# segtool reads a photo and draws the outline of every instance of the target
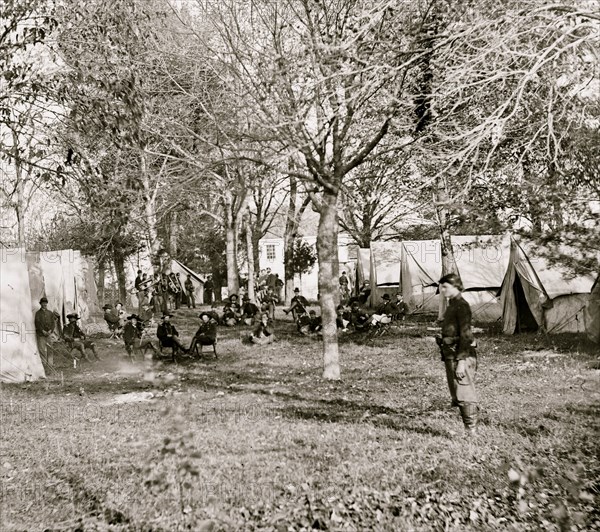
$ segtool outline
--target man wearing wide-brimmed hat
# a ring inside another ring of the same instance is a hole
[[[199,327],[193,339],[188,351],[192,354],[195,349],[196,345],[205,346],[213,345],[216,354],[217,323],[208,312],[203,312],[199,314],[200,321]]]
[[[176,328],[170,321],[170,318],[174,316],[168,312],[162,315],[162,322],[157,329],[157,336],[160,342],[163,347],[174,347],[179,349],[184,352],[188,352],[179,338],[179,334]]]
[[[86,361],[91,362],[85,350],[88,349],[92,351],[97,360],[101,360],[97,353],[95,343],[87,339],[86,334],[82,331],[77,322],[80,318],[77,313],[71,313],[66,316],[69,322],[63,329],[63,336],[67,344],[73,349],[77,349]]]
[[[36,312],[34,322],[35,322],[36,336],[38,348],[43,363],[45,367],[50,368],[53,366],[53,354],[51,349],[49,353],[48,347],[51,342],[51,334],[54,332],[56,324],[56,316],[52,311],[48,310],[48,300],[46,297],[42,297],[39,301],[41,308]]]
[[[252,303],[247,293],[243,297],[243,302],[241,310],[242,314],[242,318],[243,322],[247,325],[253,325],[256,318],[257,320],[260,310],[256,304]]]

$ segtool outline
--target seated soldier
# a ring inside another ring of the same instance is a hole
[[[120,326],[122,329],[125,325],[126,321],[126,312],[121,302],[117,302],[115,305],[114,314],[118,317]]]
[[[224,307],[223,312],[222,323],[227,326],[231,327],[236,325],[241,319],[242,315],[240,306],[238,302],[238,297],[236,294],[232,294],[229,298]]]
[[[90,349],[97,360],[101,360],[97,353],[95,344],[87,339],[85,334],[78,325],[76,321],[80,319],[77,313],[72,313],[67,315],[69,322],[63,329],[63,336],[67,344],[73,349],[77,349],[86,361],[91,362],[91,361],[86,352],[85,349]]]
[[[357,297],[357,302],[358,300],[359,305],[365,305],[367,302],[371,293],[370,281],[364,281],[362,286]]]
[[[342,332],[348,332],[348,326],[350,323],[350,312],[345,305],[341,304],[336,307],[336,324],[337,328],[342,330]]]
[[[126,318],[127,320],[123,332],[123,338],[126,351],[131,360],[136,357],[134,356],[140,352],[142,331],[138,326],[139,318],[135,313]]]
[[[119,316],[115,312],[111,305],[107,304],[103,306],[104,314],[104,318],[112,334],[117,337],[121,335],[122,331],[122,328],[120,324],[120,320]]]
[[[266,312],[268,315],[270,320],[274,322],[275,316],[275,306],[279,301],[277,297],[274,292],[273,288],[269,286],[264,293],[261,298],[261,312]]]
[[[179,338],[179,334],[174,325],[170,321],[172,314],[167,313],[162,316],[162,322],[157,329],[157,336],[162,347],[172,347],[175,351],[179,349],[185,353],[187,350]]]
[[[392,322],[392,315],[394,311],[394,308],[392,304],[390,295],[386,293],[382,297],[383,301],[381,305],[377,308],[376,312],[371,316],[368,323],[371,325],[375,325],[379,323],[386,324]]]
[[[243,304],[241,310],[242,315],[242,319],[246,325],[253,325],[255,321],[258,317],[260,312],[259,307],[252,302],[247,294],[243,296]]]
[[[311,332],[316,333],[320,332],[322,329],[322,316],[317,316],[316,311],[312,310],[309,312],[310,322]]]
[[[217,333],[217,323],[208,312],[202,312],[199,316],[200,320],[200,324],[188,350],[189,353],[193,353],[197,345],[203,346],[208,345],[215,345]]]
[[[275,338],[273,325],[269,317],[268,313],[263,313],[261,316],[261,320],[254,332],[250,334],[249,338],[252,343],[262,345],[268,344],[273,342]]]
[[[369,317],[367,312],[360,308],[358,301],[354,300],[352,304],[350,311],[350,323],[354,330],[358,331],[366,329],[368,323]]]
[[[308,307],[308,302],[305,297],[301,295],[299,288],[295,288],[294,291],[295,295],[291,300],[291,304],[289,308],[283,310],[287,315],[290,311],[296,321],[299,316],[307,313],[306,307]]]
[[[404,301],[402,293],[396,293],[396,300],[393,304],[392,320],[401,320],[403,321],[410,311],[408,305]]]

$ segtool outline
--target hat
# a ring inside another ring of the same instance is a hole
[[[234,293],[235,294],[231,294],[229,297],[229,299],[233,298],[236,297],[234,298],[239,299],[238,295]]]
[[[46,297],[42,297],[39,302],[40,304],[44,303],[48,303],[48,299]]]
[[[80,318],[77,313],[69,313],[71,314],[67,314],[66,317],[68,319],[73,319],[77,320],[80,319]]]
[[[300,289],[299,288],[295,288],[294,290],[295,294],[296,292],[300,292]]]
[[[172,317],[175,315],[168,313],[162,315],[162,319],[165,319],[167,317]]]
[[[383,300],[391,300],[391,298],[389,294],[385,293],[382,297]]]
[[[249,295],[247,294],[245,294],[242,299],[245,301],[249,301],[250,299]]]
[[[135,319],[141,321],[141,318],[136,314],[132,314],[125,319],[130,320]]]
[[[212,317],[211,314],[205,311],[204,311],[200,313],[198,317],[201,318],[206,315],[207,316],[210,318]]]
[[[109,304],[105,304],[102,308],[103,310],[112,309],[112,306]]]

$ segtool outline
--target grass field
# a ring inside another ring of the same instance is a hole
[[[105,339],[98,341],[104,360],[74,371],[64,359],[60,372],[43,382],[1,386],[1,530],[50,530],[360,530],[600,530],[599,419],[600,380],[597,353],[582,337],[566,336],[547,338],[540,335],[502,336],[487,328],[480,335],[478,386],[482,397],[483,420],[479,436],[467,439],[457,409],[452,409],[436,344],[427,336],[427,323],[408,322],[406,327],[369,342],[354,334],[341,339],[342,382],[321,380],[321,349],[318,340],[298,337],[291,321],[279,321],[277,343],[264,347],[242,345],[240,338],[248,329],[219,329],[219,360],[157,362],[154,381],[144,380],[143,366],[126,363],[121,343]],[[186,310],[173,319],[187,340],[195,328],[195,315]],[[543,349],[564,355],[523,362],[522,351]]]

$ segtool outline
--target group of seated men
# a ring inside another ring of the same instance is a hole
[[[261,313],[266,313],[269,319],[274,322],[275,312],[275,307],[279,300],[274,293],[273,289],[269,287],[258,294],[257,299],[260,305],[260,307],[251,301],[250,297],[246,293],[242,298],[242,303],[240,304],[238,294],[232,294],[225,302],[223,309],[223,313],[220,318],[216,312],[212,312],[212,317],[220,324],[231,327],[241,323],[248,325],[252,325],[258,322],[260,317]]]
[[[338,305],[336,310],[337,314],[336,322],[338,329],[344,332],[348,332],[351,330],[358,332],[367,330],[371,327],[376,327],[390,323],[394,321],[404,320],[405,316],[409,313],[409,309],[403,298],[402,293],[397,293],[394,302],[389,294],[384,294],[382,304],[373,312],[369,312],[361,306],[358,298],[353,299],[349,307],[343,304]]]
[[[176,327],[171,321],[173,315],[169,313],[163,315],[156,331],[156,337],[161,348],[165,347],[172,348],[175,352],[180,351],[185,354],[194,352],[197,346],[214,345],[216,342],[217,324],[209,312],[203,312],[199,314],[200,322],[199,327],[192,340],[190,346],[186,347],[181,339]],[[135,313],[127,317],[127,323],[124,328],[123,338],[128,356],[132,358],[139,353],[143,353],[150,349],[156,354],[160,351],[154,344],[148,325],[152,325],[152,320],[146,322]]]

